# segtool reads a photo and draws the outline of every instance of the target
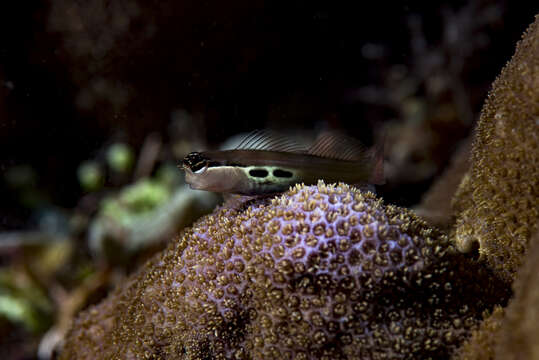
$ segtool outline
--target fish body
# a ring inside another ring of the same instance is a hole
[[[315,184],[320,179],[329,182],[344,182],[352,184],[380,183],[381,179],[377,175],[377,160],[372,153],[357,145],[356,141],[339,134],[327,135],[316,142],[308,149],[302,149],[281,138],[259,132],[255,134],[256,140],[243,140],[247,148],[240,148],[233,150],[197,152],[188,154],[183,161],[183,168],[186,172],[186,182],[194,189],[253,196],[283,192],[296,183]],[[354,151],[345,146],[356,146]]]

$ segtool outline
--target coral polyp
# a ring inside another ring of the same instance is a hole
[[[478,245],[480,254],[499,275],[510,282],[514,279],[514,274],[522,263],[531,236],[539,227],[539,136],[539,15],[530,27],[517,46],[515,54],[492,85],[492,89],[485,103],[477,126],[473,144],[470,169],[455,196],[455,205],[457,212],[457,224],[455,230],[455,244],[460,251],[469,251]]]
[[[342,184],[336,186],[320,183],[316,186],[297,186],[279,197],[226,204],[197,222],[176,239],[163,253],[152,260],[126,284],[101,304],[82,313],[67,339],[61,359],[86,358],[247,359],[376,359],[447,358],[480,320],[482,312],[503,299],[503,292],[488,271],[453,251],[446,236],[427,225],[408,210],[384,205],[376,196]]]

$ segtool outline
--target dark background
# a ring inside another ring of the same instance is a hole
[[[470,132],[491,83],[512,54],[517,41],[538,10],[531,1],[392,1],[195,1],[91,0],[87,1],[52,0],[48,1],[3,2],[0,11],[0,173],[19,164],[29,164],[38,173],[37,186],[46,193],[50,202],[65,208],[75,207],[82,193],[76,177],[76,170],[81,161],[98,155],[106,143],[121,140],[138,150],[150,133],[156,133],[169,143],[193,134],[170,131],[171,115],[181,108],[192,116],[208,146],[216,145],[238,132],[261,128],[288,130],[327,127],[341,129],[371,145],[386,123],[406,123],[405,99],[414,98],[426,106],[426,115],[421,118],[431,137],[448,138],[424,145],[436,162],[435,170],[419,180],[401,180],[395,176],[381,191],[387,202],[412,206],[444,167],[458,142]],[[28,228],[31,210],[21,205],[9,187],[2,186],[0,193],[0,229]],[[407,92],[401,89],[402,81],[392,80],[395,71],[403,68],[414,89]],[[446,104],[453,108],[443,124],[431,121]],[[442,90],[431,90],[441,81]],[[389,133],[390,148],[393,134]]]

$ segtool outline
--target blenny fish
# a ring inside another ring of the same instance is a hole
[[[234,150],[191,152],[184,158],[181,167],[186,171],[186,181],[192,189],[251,196],[271,194],[283,192],[296,183],[316,184],[320,178],[326,182],[343,182],[362,186],[383,183],[383,146],[368,150],[356,140],[338,132],[329,132],[322,134],[308,149],[283,136],[267,130],[251,132]]]

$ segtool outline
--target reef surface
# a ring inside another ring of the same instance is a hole
[[[483,311],[506,298],[508,294],[500,296],[501,284],[489,271],[452,248],[446,235],[432,228],[408,210],[384,204],[371,193],[364,193],[345,184],[334,186],[321,182],[316,186],[297,186],[279,197],[227,204],[197,222],[171,243],[168,249],[151,261],[123,287],[102,303],[82,313],[70,334],[61,358],[95,358],[242,359],[344,359],[412,358],[433,359],[447,358],[479,322]]]
[[[460,251],[470,251],[477,243],[480,254],[497,273],[510,283],[514,278],[514,274],[522,263],[531,237],[539,228],[539,46],[539,17],[533,22],[517,45],[515,54],[495,81],[483,108],[475,133],[472,146],[470,169],[461,183],[454,200],[454,205],[457,211],[457,223],[455,229],[455,244]]]

